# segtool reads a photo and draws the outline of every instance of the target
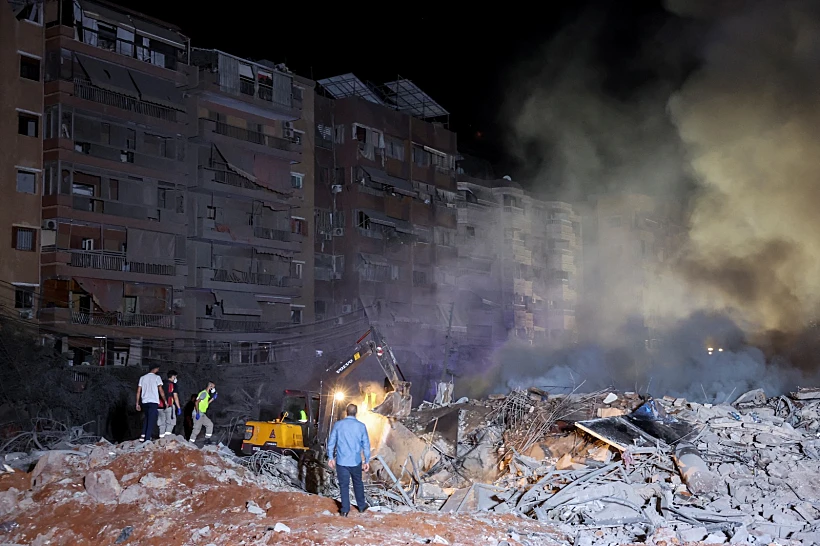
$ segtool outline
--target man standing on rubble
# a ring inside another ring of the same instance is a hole
[[[176,388],[178,373],[174,370],[170,370],[167,375],[167,384],[164,386],[166,403],[161,401],[159,408],[159,432],[160,438],[173,434],[173,430],[176,424],[176,417],[181,414],[181,408]]]
[[[159,365],[152,365],[148,373],[142,376],[139,381],[136,396],[136,411],[144,411],[144,419],[143,430],[140,440],[141,442],[150,441],[157,426],[158,416],[158,408],[161,399],[164,405],[166,400],[162,386],[163,384],[162,380],[158,374],[159,370]]]
[[[358,511],[363,513],[367,507],[365,500],[362,476],[362,471],[369,472],[370,444],[367,430],[365,425],[356,419],[357,409],[356,404],[349,404],[346,408],[346,418],[339,421],[333,426],[328,442],[329,467],[336,470],[340,488],[341,506],[340,516],[346,517],[350,510],[349,484],[352,479]]]
[[[195,404],[193,429],[190,438],[191,443],[195,442],[198,435],[202,427],[205,426],[205,442],[209,442],[213,432],[213,422],[207,417],[206,413],[210,405],[217,397],[215,386],[214,382],[209,382],[207,388],[198,394]]]

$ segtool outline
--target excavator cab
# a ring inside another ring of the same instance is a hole
[[[258,450],[266,450],[303,452],[309,450],[318,441],[319,407],[319,394],[315,392],[292,390],[285,390],[281,413],[278,418],[270,421],[247,421],[244,438],[241,447],[241,452],[245,455],[251,455]]]

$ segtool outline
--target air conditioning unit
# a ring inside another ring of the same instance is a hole
[[[332,235],[335,237],[339,237],[344,236],[344,228],[333,228]]]
[[[345,304],[347,305],[342,305],[342,313],[344,314],[351,313],[352,311],[352,305],[350,304]]]
[[[47,220],[43,220],[42,227],[42,229],[49,230],[56,230],[57,228],[57,221],[54,219],[45,219]]]
[[[342,190],[342,185],[332,185],[331,188],[332,193],[336,194],[341,192]]]
[[[340,272],[332,272],[331,275],[331,280],[341,280],[342,278],[342,273]]]
[[[27,319],[32,319],[33,317],[33,310],[29,309],[26,309],[19,312],[19,314],[20,318]]]
[[[333,236],[332,233],[328,232],[323,232],[322,235],[323,240],[330,241],[331,241]]]
[[[344,323],[344,318],[342,317],[337,317],[335,321],[335,324],[338,325],[343,325]]]

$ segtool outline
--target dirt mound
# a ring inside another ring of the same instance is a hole
[[[504,544],[563,544],[560,535],[538,523],[504,515],[458,515],[392,511],[357,513],[341,519],[335,500],[283,488],[219,455],[216,448],[198,449],[178,438],[167,438],[155,443],[127,442],[116,446],[103,443],[68,451],[54,451],[41,458],[33,471],[0,474],[0,541],[15,544],[50,545],[101,544],[166,545],[359,544]]]

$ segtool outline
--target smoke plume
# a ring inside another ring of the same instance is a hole
[[[586,285],[581,289],[596,326],[584,346],[562,349],[523,347],[511,342],[496,354],[495,389],[536,384],[569,388],[587,380],[583,390],[612,386],[635,389],[653,382],[650,391],[712,400],[761,386],[771,395],[816,377],[806,367],[814,362],[813,349],[817,335],[809,327],[820,303],[820,218],[815,208],[820,201],[820,109],[816,108],[820,80],[820,7],[813,1],[665,0],[666,14],[642,16],[640,37],[614,60],[606,53],[613,30],[605,13],[589,13],[550,42],[542,54],[522,68],[510,101],[514,135],[509,144],[521,160],[523,175],[534,181],[534,190],[585,208],[591,195],[619,195],[633,203],[638,195],[659,196],[682,207],[683,242],[636,282],[634,272],[648,269],[633,254],[625,256],[635,264],[619,273],[612,261],[621,250],[607,242],[585,240]],[[644,347],[647,321],[663,343],[658,352]],[[709,356],[705,339],[721,338],[726,350]],[[627,287],[643,283],[641,301]]]

